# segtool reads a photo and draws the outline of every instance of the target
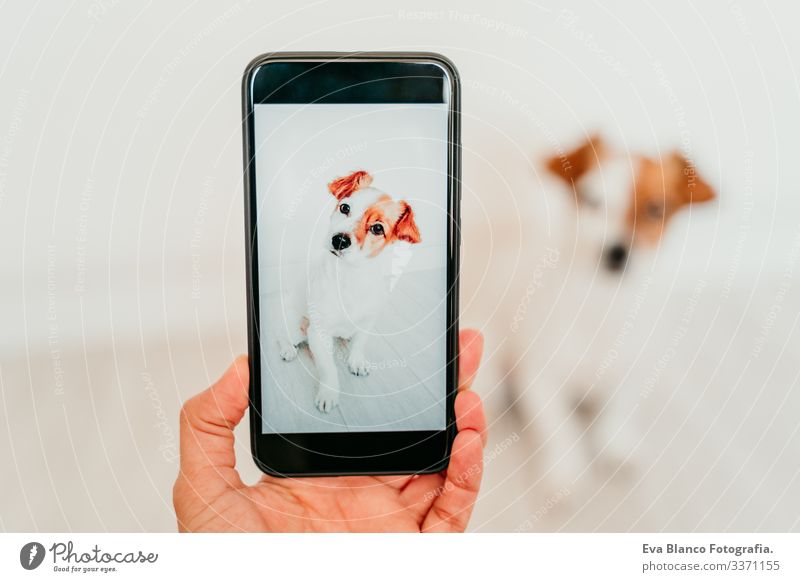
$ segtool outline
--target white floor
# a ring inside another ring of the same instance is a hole
[[[296,360],[289,362],[282,361],[271,340],[266,340],[265,356],[268,362],[262,373],[265,430],[269,432],[318,432],[416,430],[434,430],[443,428],[445,416],[444,363],[446,358],[444,339],[446,325],[443,299],[434,291],[441,287],[430,283],[444,276],[442,269],[405,273],[399,279],[392,293],[385,317],[381,317],[367,346],[366,355],[374,367],[368,376],[355,376],[347,370],[346,357],[336,357],[342,394],[339,406],[329,413],[320,412],[314,405],[316,370],[308,348],[304,344]],[[346,342],[337,341],[336,354],[346,354]]]
[[[144,342],[113,340],[63,345],[59,354],[64,391],[56,392],[53,353],[47,344],[33,345],[28,352],[0,352],[0,423],[4,424],[0,452],[0,531],[175,531],[170,492],[177,472],[178,406],[217,377],[237,354],[246,351],[243,306],[238,305],[228,325],[217,328],[205,327],[202,334],[173,334],[146,337]],[[692,386],[678,392],[673,405],[663,406],[658,398],[645,411],[644,423],[656,423],[647,440],[662,449],[634,472],[612,476],[601,469],[588,470],[572,488],[548,481],[538,450],[541,440],[524,421],[507,412],[492,378],[483,369],[474,386],[487,400],[491,429],[483,487],[469,528],[476,531],[797,531],[800,527],[798,452],[797,391],[791,386],[796,375],[795,349],[785,352],[771,377],[780,347],[787,343],[798,306],[795,294],[787,296],[783,313],[792,314],[769,331],[774,343],[750,372],[762,379],[730,391],[722,382],[703,397],[703,414],[692,415],[687,426],[687,411],[695,402]],[[247,418],[236,428],[237,467],[247,483],[260,477],[250,458]],[[497,344],[487,341],[486,360],[493,359]],[[668,448],[659,442],[675,438]],[[765,386],[773,395],[761,395]]]

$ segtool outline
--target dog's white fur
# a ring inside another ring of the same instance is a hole
[[[336,200],[331,215],[325,251],[317,263],[310,265],[307,280],[296,289],[281,294],[273,321],[279,321],[277,339],[281,358],[287,362],[296,359],[298,345],[307,341],[317,369],[319,385],[314,402],[320,411],[329,412],[339,403],[340,385],[334,355],[336,338],[349,340],[347,364],[351,373],[358,376],[368,375],[370,366],[365,348],[375,321],[387,303],[389,290],[384,262],[391,259],[391,254],[384,249],[395,242],[416,244],[420,239],[410,205],[404,201],[394,201],[384,192],[370,186],[372,179],[368,173],[359,171],[330,183],[329,189]],[[380,223],[384,235],[358,231]],[[345,249],[335,237],[345,237],[349,242]]]

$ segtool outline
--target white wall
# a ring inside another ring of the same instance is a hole
[[[742,198],[749,195],[756,206],[746,218],[754,233],[771,234],[749,237],[742,262],[761,263],[792,236],[790,225],[800,210],[800,198],[794,194],[800,170],[794,160],[799,143],[796,65],[791,58],[800,48],[790,25],[797,17],[795,4],[718,2],[661,4],[507,3],[490,8],[483,2],[384,4],[318,2],[286,5],[239,2],[224,8],[213,2],[152,7],[99,0],[34,7],[20,0],[6,7],[2,24],[0,135],[5,141],[0,160],[0,221],[4,241],[2,346],[18,349],[26,332],[31,342],[47,338],[47,261],[56,280],[54,302],[65,341],[83,320],[89,332],[107,341],[111,324],[122,333],[136,333],[141,326],[157,334],[193,318],[195,307],[210,321],[243,316],[240,75],[252,56],[270,50],[427,49],[441,51],[455,60],[463,77],[465,211],[484,212],[480,204],[511,204],[507,190],[524,197],[525,175],[516,161],[569,145],[581,132],[601,128],[618,144],[652,150],[680,145],[686,137],[702,170],[722,191],[719,209],[727,215],[711,232],[737,231]],[[80,317],[80,297],[93,306],[92,317]],[[220,315],[217,305],[225,296],[233,312]],[[128,306],[141,303],[141,319]],[[193,279],[199,294],[186,289]]]

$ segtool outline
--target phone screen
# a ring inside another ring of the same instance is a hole
[[[446,427],[447,378],[449,182],[449,96],[447,83],[438,83],[429,97],[420,102],[402,95],[376,91],[376,98],[347,102],[347,95],[324,94],[310,103],[300,77],[289,80],[299,88],[253,105],[253,115],[260,335],[261,377],[261,429],[263,434],[404,431],[442,431]]]

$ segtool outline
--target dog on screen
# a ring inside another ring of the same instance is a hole
[[[281,358],[288,362],[297,358],[297,345],[307,342],[318,372],[319,387],[315,399],[316,407],[323,412],[329,412],[337,406],[340,393],[338,373],[334,357],[334,338],[349,340],[347,362],[348,370],[357,377],[369,374],[370,365],[365,349],[372,327],[388,302],[389,288],[384,279],[382,261],[391,260],[387,248],[398,242],[416,244],[422,242],[411,205],[406,200],[396,200],[386,193],[371,186],[373,179],[368,172],[359,170],[330,182],[327,187],[335,202],[330,218],[325,252],[318,263],[309,269],[309,280],[291,293],[282,293],[278,344]]]

